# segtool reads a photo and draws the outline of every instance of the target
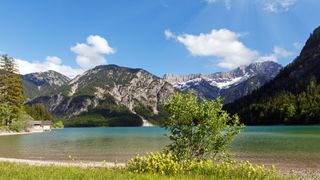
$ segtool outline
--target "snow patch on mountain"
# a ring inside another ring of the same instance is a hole
[[[210,84],[210,85],[215,86],[221,89],[227,88],[237,83],[243,79],[243,77],[237,77],[230,80],[231,81],[218,82],[212,81]]]
[[[260,87],[269,80],[271,80],[281,70],[282,66],[274,62],[268,61],[263,62],[256,62],[251,64],[247,66],[241,66],[235,69],[228,72],[219,72],[211,74],[191,74],[183,75],[165,74],[163,79],[174,86],[176,90],[185,91],[192,90],[196,94],[201,97],[209,99],[214,99],[220,96],[223,98],[226,103],[230,102],[247,94]]]
[[[172,84],[176,89],[184,91],[192,87],[200,85],[200,81],[206,81],[212,86],[216,87],[220,89],[225,89],[229,88],[249,79],[250,78],[259,74],[267,74],[272,73],[270,74],[276,73],[281,69],[281,65],[274,62],[266,61],[264,62],[256,62],[251,64],[247,66],[241,66],[229,72],[221,72],[210,74],[191,74],[183,75],[165,74],[163,78],[166,81]]]

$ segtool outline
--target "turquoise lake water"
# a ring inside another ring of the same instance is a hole
[[[166,131],[158,127],[137,127],[133,128],[71,128],[59,129],[45,133],[25,135],[5,136],[0,137],[0,157],[21,158],[26,159],[49,160],[70,161],[69,156],[78,161],[114,161],[123,162],[138,154],[142,154],[154,151],[158,151],[169,142],[165,135]],[[320,126],[251,126],[246,128],[242,133],[235,138],[230,147],[230,149],[237,159],[246,159],[258,163],[287,164],[291,166],[299,166],[317,168],[320,163]]]

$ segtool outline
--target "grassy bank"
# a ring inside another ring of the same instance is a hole
[[[127,170],[123,169],[92,168],[69,167],[47,166],[37,166],[25,165],[12,163],[0,162],[0,179],[58,179],[122,179],[173,179],[254,179],[256,178],[245,177],[242,175],[231,172],[223,177],[217,173],[207,174],[206,175],[202,174],[192,173],[173,175],[169,176],[163,175],[157,175],[150,173],[132,173]],[[284,175],[273,174],[269,176],[262,179],[286,179]]]

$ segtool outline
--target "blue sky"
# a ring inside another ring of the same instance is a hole
[[[291,62],[298,54],[305,41],[314,28],[320,25],[319,21],[320,13],[320,1],[316,0],[159,0],[87,0],[53,0],[49,1],[37,0],[2,0],[0,6],[0,52],[9,54],[17,59],[21,73],[26,73],[51,69],[55,70],[70,76],[74,76],[96,65],[103,64],[115,64],[123,66],[143,68],[156,75],[161,76],[165,73],[183,74],[190,73],[211,73],[219,71],[226,71],[240,65],[244,65],[254,61],[273,60],[285,65]]]

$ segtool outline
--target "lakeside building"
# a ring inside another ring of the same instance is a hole
[[[48,120],[44,120],[46,121],[33,121],[32,129],[30,129],[34,132],[40,132],[47,131],[51,131],[52,122]]]

